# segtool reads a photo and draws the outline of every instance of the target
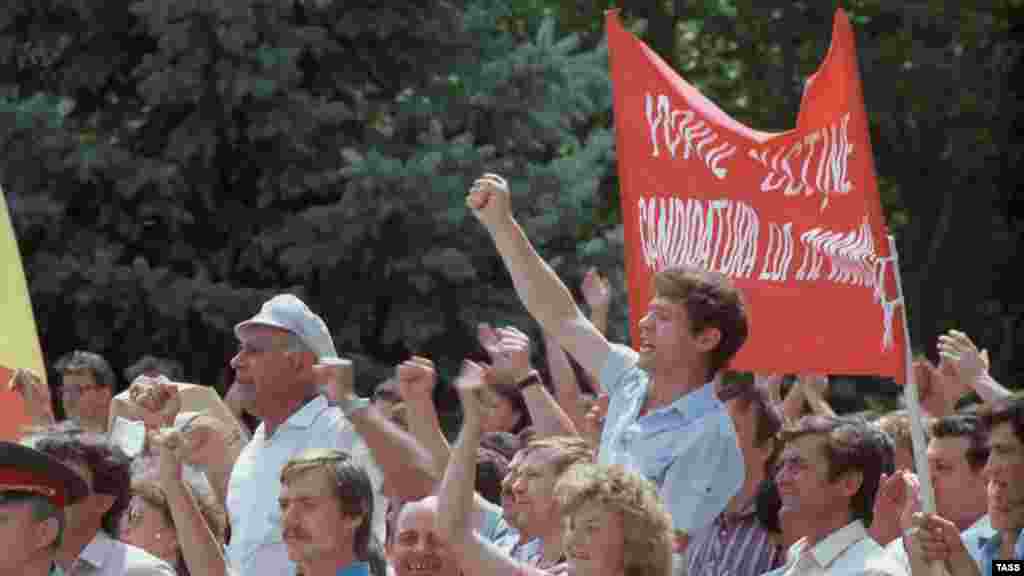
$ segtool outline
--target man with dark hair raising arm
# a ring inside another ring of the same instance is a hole
[[[510,274],[519,297],[540,326],[588,372],[599,375],[601,388],[611,397],[598,457],[602,464],[620,464],[638,472],[656,484],[670,513],[677,536],[677,552],[684,548],[687,536],[710,524],[740,488],[744,478],[744,466],[733,423],[715,393],[713,381],[745,341],[748,331],[745,307],[739,291],[722,275],[690,267],[673,267],[658,272],[654,279],[655,295],[640,323],[639,353],[627,347],[609,343],[578,308],[569,290],[535,250],[512,214],[508,183],[500,176],[488,174],[475,181],[466,202],[490,234]]]

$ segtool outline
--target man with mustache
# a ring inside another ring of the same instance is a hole
[[[296,564],[298,574],[305,576],[369,576],[375,543],[372,531],[374,504],[373,486],[367,473],[345,453],[329,449],[312,449],[302,453],[285,464],[280,474],[281,487],[279,502],[284,541],[290,560]]]

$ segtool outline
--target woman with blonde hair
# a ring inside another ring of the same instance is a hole
[[[139,547],[169,563],[179,576],[190,576],[184,559],[168,499],[156,478],[142,477],[133,479],[131,487],[132,497],[128,508],[121,519],[119,539],[124,542]],[[219,544],[223,545],[226,536],[227,522],[225,511],[218,506],[210,495],[195,489],[191,484],[186,484],[203,518]]]
[[[648,576],[670,574],[672,565],[671,522],[652,483],[620,466],[581,463],[573,466],[561,477],[555,489],[563,517],[564,541],[567,560],[575,565],[575,573],[590,576]]]
[[[438,530],[459,557],[460,567],[466,576],[537,576],[567,572],[576,576],[670,576],[672,569],[672,535],[670,519],[653,485],[635,473],[622,468],[588,463],[576,464],[560,476],[553,489],[563,518],[565,563],[546,570],[516,560],[474,532],[472,517],[476,450],[481,438],[480,405],[475,392],[485,381],[485,369],[467,360],[455,384],[463,405],[464,413],[463,427],[449,462],[439,493]]]

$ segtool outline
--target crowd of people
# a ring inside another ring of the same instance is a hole
[[[58,399],[67,420],[55,422],[50,390],[38,375],[18,369],[8,386],[22,396],[35,425],[17,442],[0,445],[0,574],[400,576],[574,575],[581,576],[935,574],[991,574],[993,559],[1024,559],[1024,402],[989,376],[986,357],[965,334],[951,330],[937,342],[940,364],[918,358],[913,366],[926,416],[928,470],[934,490],[936,513],[923,513],[907,410],[883,414],[836,414],[828,404],[828,377],[818,375],[727,376],[728,363],[748,338],[745,298],[726,276],[688,267],[669,268],[654,275],[654,296],[640,321],[635,349],[606,339],[610,286],[595,270],[585,274],[582,290],[590,316],[532,245],[513,215],[508,184],[490,173],[475,181],[466,202],[492,238],[524,306],[541,328],[548,367],[540,371],[530,364],[534,343],[520,327],[480,325],[477,336],[484,355],[468,354],[454,383],[463,412],[456,442],[444,435],[434,400],[437,373],[430,358],[411,357],[365,399],[355,393],[350,363],[339,357],[325,322],[294,295],[278,294],[234,329],[239,351],[230,362],[235,381],[223,400],[196,406],[186,393],[181,364],[150,359],[125,371],[132,384],[119,395],[112,367],[97,353],[75,351],[56,363]],[[138,446],[126,430],[139,430]]]

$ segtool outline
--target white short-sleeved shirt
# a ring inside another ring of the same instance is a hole
[[[833,532],[808,550],[806,536],[793,544],[787,555],[788,560],[786,565],[770,572],[766,572],[764,576],[856,576],[869,571],[890,576],[909,576],[909,572],[897,561],[890,556],[867,532],[862,521],[856,520]]]
[[[656,484],[673,522],[673,528],[692,534],[709,525],[724,511],[730,500],[741,489],[745,475],[744,464],[733,423],[724,405],[716,396],[713,381],[668,405],[639,417],[651,383],[648,374],[637,366],[638,354],[626,346],[612,344],[605,364],[600,373],[600,382],[609,395],[609,407],[602,433],[598,459],[601,464],[619,464],[640,474]]]
[[[282,534],[282,519],[278,501],[280,493],[280,472],[287,461],[308,449],[336,449],[347,453],[368,472],[374,489],[374,508],[373,529],[380,542],[384,541],[387,502],[381,493],[381,474],[364,442],[338,407],[330,407],[323,396],[317,396],[293,414],[268,439],[263,423],[256,429],[251,440],[242,451],[232,470],[227,493],[227,509],[231,525],[231,540],[226,552],[229,565],[237,573],[249,576],[272,575],[295,575],[295,565],[289,561]]]
[[[69,576],[175,576],[175,571],[169,564],[140,548],[115,540],[101,529],[81,552],[69,571],[64,573]]]

